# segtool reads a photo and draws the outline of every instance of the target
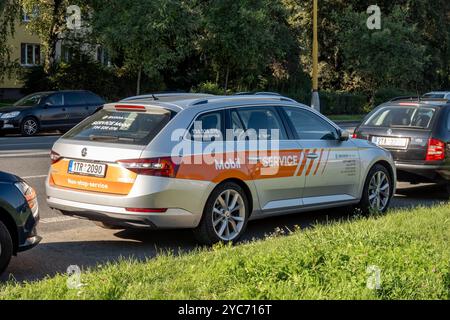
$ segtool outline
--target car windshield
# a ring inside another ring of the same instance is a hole
[[[43,98],[44,98],[49,95],[47,94],[42,93],[38,93],[36,94],[32,94],[25,97],[19,100],[15,103],[14,102],[14,106],[32,106],[40,104]]]
[[[123,112],[107,110],[101,110],[84,121],[63,136],[64,139],[88,141],[99,141],[109,143],[114,143],[138,145],[146,145],[161,131],[174,115],[174,113],[170,111],[162,109],[155,109],[145,112]]]
[[[430,107],[402,106],[386,106],[388,107],[383,107],[375,111],[364,124],[367,126],[384,127],[401,127],[424,128],[429,128],[437,109]]]

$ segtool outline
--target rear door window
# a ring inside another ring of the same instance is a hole
[[[162,130],[173,117],[176,113],[162,109],[155,109],[145,112],[123,112],[107,110],[101,110],[81,123],[63,136],[63,139],[89,141],[96,141],[108,143],[112,143],[138,145],[146,145]]]
[[[388,107],[383,107],[376,111],[374,113],[365,123],[366,126],[381,127],[402,127],[421,128],[425,129],[430,128],[436,112],[436,109],[431,107],[399,106],[386,106]]]
[[[94,105],[100,105],[104,104],[104,103],[103,99],[98,96],[97,95],[90,92],[85,92],[84,95],[84,100],[85,100],[87,104]]]
[[[236,109],[245,127],[247,133],[251,138],[252,132],[256,134],[257,138],[263,140],[276,139],[283,140],[287,140],[287,134],[285,129],[282,123],[281,119],[276,111],[273,107],[244,107]]]
[[[48,97],[45,102],[50,105],[53,106],[62,106],[63,104],[63,95],[60,93],[56,93],[58,94],[54,94]]]
[[[86,104],[85,100],[83,96],[83,93],[79,92],[72,92],[68,93],[64,93],[64,102],[66,106],[73,106]]]

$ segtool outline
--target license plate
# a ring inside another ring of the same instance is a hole
[[[92,176],[104,178],[106,174],[107,165],[103,164],[93,163],[79,161],[71,160],[69,163],[68,169],[68,173],[71,174],[76,174],[88,176]]]
[[[372,142],[379,146],[384,147],[399,148],[403,148],[403,149],[407,148],[408,144],[408,138],[403,138],[383,137],[372,137]]]

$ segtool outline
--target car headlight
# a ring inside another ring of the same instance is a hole
[[[23,181],[15,183],[16,188],[20,191],[25,198],[33,214],[33,216],[36,216],[38,210],[38,206],[37,195],[34,189],[25,182]]]
[[[3,113],[5,114],[1,115],[1,119],[9,119],[17,117],[20,113],[19,111],[13,111],[15,112]]]

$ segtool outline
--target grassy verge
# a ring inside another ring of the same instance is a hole
[[[362,121],[365,115],[328,115],[327,117],[330,119],[334,121]]]
[[[67,277],[63,275],[33,283],[18,284],[10,283],[0,287],[0,299],[246,299],[448,299],[450,294],[450,204],[434,207],[392,212],[385,216],[355,219],[316,227],[305,231],[296,231],[288,236],[270,238],[233,247],[219,245],[211,250],[200,250],[179,256],[164,254],[146,262],[124,261],[99,267],[82,274],[81,279],[83,285],[81,290],[67,289]],[[368,289],[367,282],[372,270],[380,270],[380,289]]]

